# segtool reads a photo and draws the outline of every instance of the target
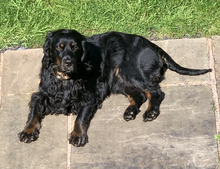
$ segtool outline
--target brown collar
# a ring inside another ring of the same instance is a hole
[[[61,72],[57,72],[56,76],[58,79],[65,80],[70,79],[70,77],[65,73]]]

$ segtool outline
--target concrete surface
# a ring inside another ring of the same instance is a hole
[[[216,36],[211,39],[202,38],[200,39],[187,39],[159,41],[155,42],[171,55],[176,62],[186,67],[193,68],[204,68],[215,67],[215,71],[209,74],[194,77],[186,76],[182,76],[168,70],[166,74],[166,78],[161,85],[162,89],[165,93],[165,98],[161,106],[161,114],[155,121],[144,123],[142,120],[142,111],[134,121],[127,122],[123,120],[123,113],[125,109],[129,104],[127,99],[120,95],[112,96],[104,102],[103,108],[98,111],[92,122],[88,132],[89,138],[89,142],[84,148],[76,148],[68,144],[69,131],[74,121],[75,117],[57,116],[47,116],[43,121],[43,126],[38,140],[30,144],[21,143],[18,139],[17,135],[23,128],[26,122],[28,113],[28,103],[30,99],[31,93],[37,90],[39,82],[38,76],[40,69],[42,55],[42,49],[33,49],[21,51],[7,51],[1,55],[1,99],[0,122],[0,169],[63,169],[67,168],[94,169],[110,169],[108,168],[120,169],[214,169],[218,167],[218,143],[214,137],[218,132],[220,135],[219,95],[220,87],[219,83],[220,75],[220,70],[217,65],[220,61],[220,37]],[[146,103],[141,109],[144,110],[148,107]]]

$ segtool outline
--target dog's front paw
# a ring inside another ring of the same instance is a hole
[[[26,143],[30,143],[37,140],[39,136],[39,132],[40,133],[38,129],[34,129],[36,130],[34,132],[30,132],[30,134],[28,131],[24,130],[22,132],[18,133],[19,140],[22,142]]]
[[[159,115],[160,114],[159,110],[148,110],[150,111],[146,111],[143,115],[143,120],[144,122],[151,121],[155,120]]]
[[[137,117],[135,116],[141,111],[139,110],[138,110],[136,106],[129,106],[124,113],[124,116],[123,117],[125,121],[128,121],[133,120]]]
[[[85,146],[86,143],[88,143],[88,138],[87,134],[83,133],[77,133],[73,131],[70,135],[69,142],[71,144],[76,147],[81,147]]]

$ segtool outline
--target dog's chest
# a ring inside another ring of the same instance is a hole
[[[60,79],[59,84],[56,85],[57,88],[52,89],[56,91],[54,91],[51,93],[53,93],[52,97],[48,98],[51,100],[49,100],[53,108],[53,110],[52,112],[56,114],[61,114],[68,115],[72,113],[73,114],[77,114],[78,112],[78,110],[82,100],[81,100],[83,93],[83,82],[79,80],[75,81],[71,80],[61,80]]]

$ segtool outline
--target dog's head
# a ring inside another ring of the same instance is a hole
[[[46,41],[44,45],[43,44],[44,56],[42,63],[44,67],[48,67],[52,64],[55,64],[57,67],[57,72],[56,72],[58,76],[62,76],[67,78],[70,74],[76,73],[80,65],[86,64],[87,60],[87,53],[86,38],[75,30],[71,30],[61,29],[63,30],[59,30],[52,32],[50,32],[46,37]]]

